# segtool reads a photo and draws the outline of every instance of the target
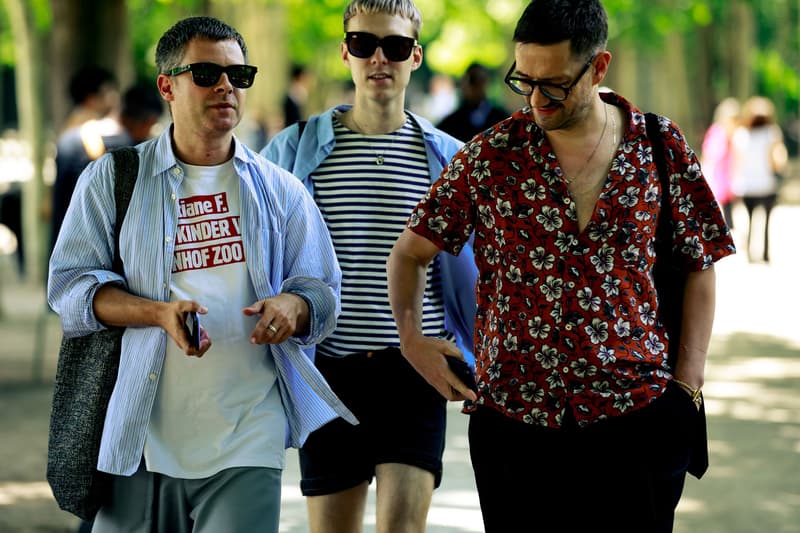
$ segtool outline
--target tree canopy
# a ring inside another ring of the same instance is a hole
[[[30,146],[35,178],[26,185],[26,231],[36,267],[44,264],[43,237],[37,214],[44,195],[43,176],[46,142],[51,140],[67,107],[65,91],[71,73],[84,63],[92,62],[114,69],[124,86],[140,79],[155,79],[154,49],[160,35],[179,18],[206,13],[225,19],[243,32],[265,82],[249,96],[248,114],[263,120],[276,105],[284,89],[290,62],[308,65],[322,85],[318,93],[350,79],[336,51],[342,36],[342,12],[347,0],[0,0],[0,67],[16,74],[15,90],[0,86],[4,102],[15,92],[21,133]],[[691,143],[696,146],[717,102],[729,95],[742,99],[758,93],[774,100],[779,119],[799,121],[800,111],[800,1],[784,0],[602,0],[609,14],[609,48],[615,57],[607,83],[641,107],[668,114],[683,126]],[[416,0],[424,19],[420,40],[425,50],[425,69],[413,77],[416,82],[433,72],[459,77],[469,63],[476,60],[501,73],[512,60],[512,30],[528,0]],[[499,88],[496,93],[504,97],[509,93]]]

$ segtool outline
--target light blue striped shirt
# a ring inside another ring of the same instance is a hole
[[[341,274],[326,226],[311,196],[295,177],[263,159],[236,140],[233,164],[240,181],[242,232],[249,274],[259,300],[287,291],[301,296],[309,303],[311,319],[309,335],[267,347],[275,361],[280,392],[288,420],[287,446],[300,447],[311,432],[340,415],[353,424],[358,422],[330,389],[311,361],[312,347],[332,332],[338,315]],[[81,336],[105,328],[94,315],[92,303],[97,290],[105,283],[118,283],[132,294],[158,301],[169,301],[170,281],[178,219],[177,192],[183,176],[171,147],[170,127],[159,138],[137,145],[140,161],[137,183],[120,233],[120,254],[126,269],[124,279],[113,272],[115,204],[113,158],[107,154],[88,166],[79,180],[50,261],[48,302],[60,316],[65,337]],[[148,423],[169,338],[165,331],[156,327],[128,327],[123,337],[119,375],[108,408],[97,469],[117,475],[132,475],[141,461]]]

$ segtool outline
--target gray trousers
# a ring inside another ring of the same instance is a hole
[[[100,509],[94,521],[92,533],[246,533],[255,532],[278,533],[281,493],[281,470],[261,467],[230,468],[208,478],[198,479],[179,479],[146,471],[143,462],[132,477],[114,476],[110,503]]]

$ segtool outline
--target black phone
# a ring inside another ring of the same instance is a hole
[[[200,341],[200,325],[198,313],[194,311],[186,313],[186,326],[189,332],[189,338],[191,346],[195,349],[199,349]]]
[[[445,357],[450,368],[459,378],[462,382],[468,386],[473,392],[477,393],[478,390],[473,369],[467,362],[459,358],[451,356],[445,356]]]

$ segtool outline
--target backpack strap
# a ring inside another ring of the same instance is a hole
[[[139,159],[137,150],[132,147],[122,147],[110,151],[114,159],[115,181],[114,193],[116,208],[115,231],[115,243],[113,271],[119,274],[124,274],[123,266],[119,251],[119,235],[121,227],[126,215],[138,175]]]

